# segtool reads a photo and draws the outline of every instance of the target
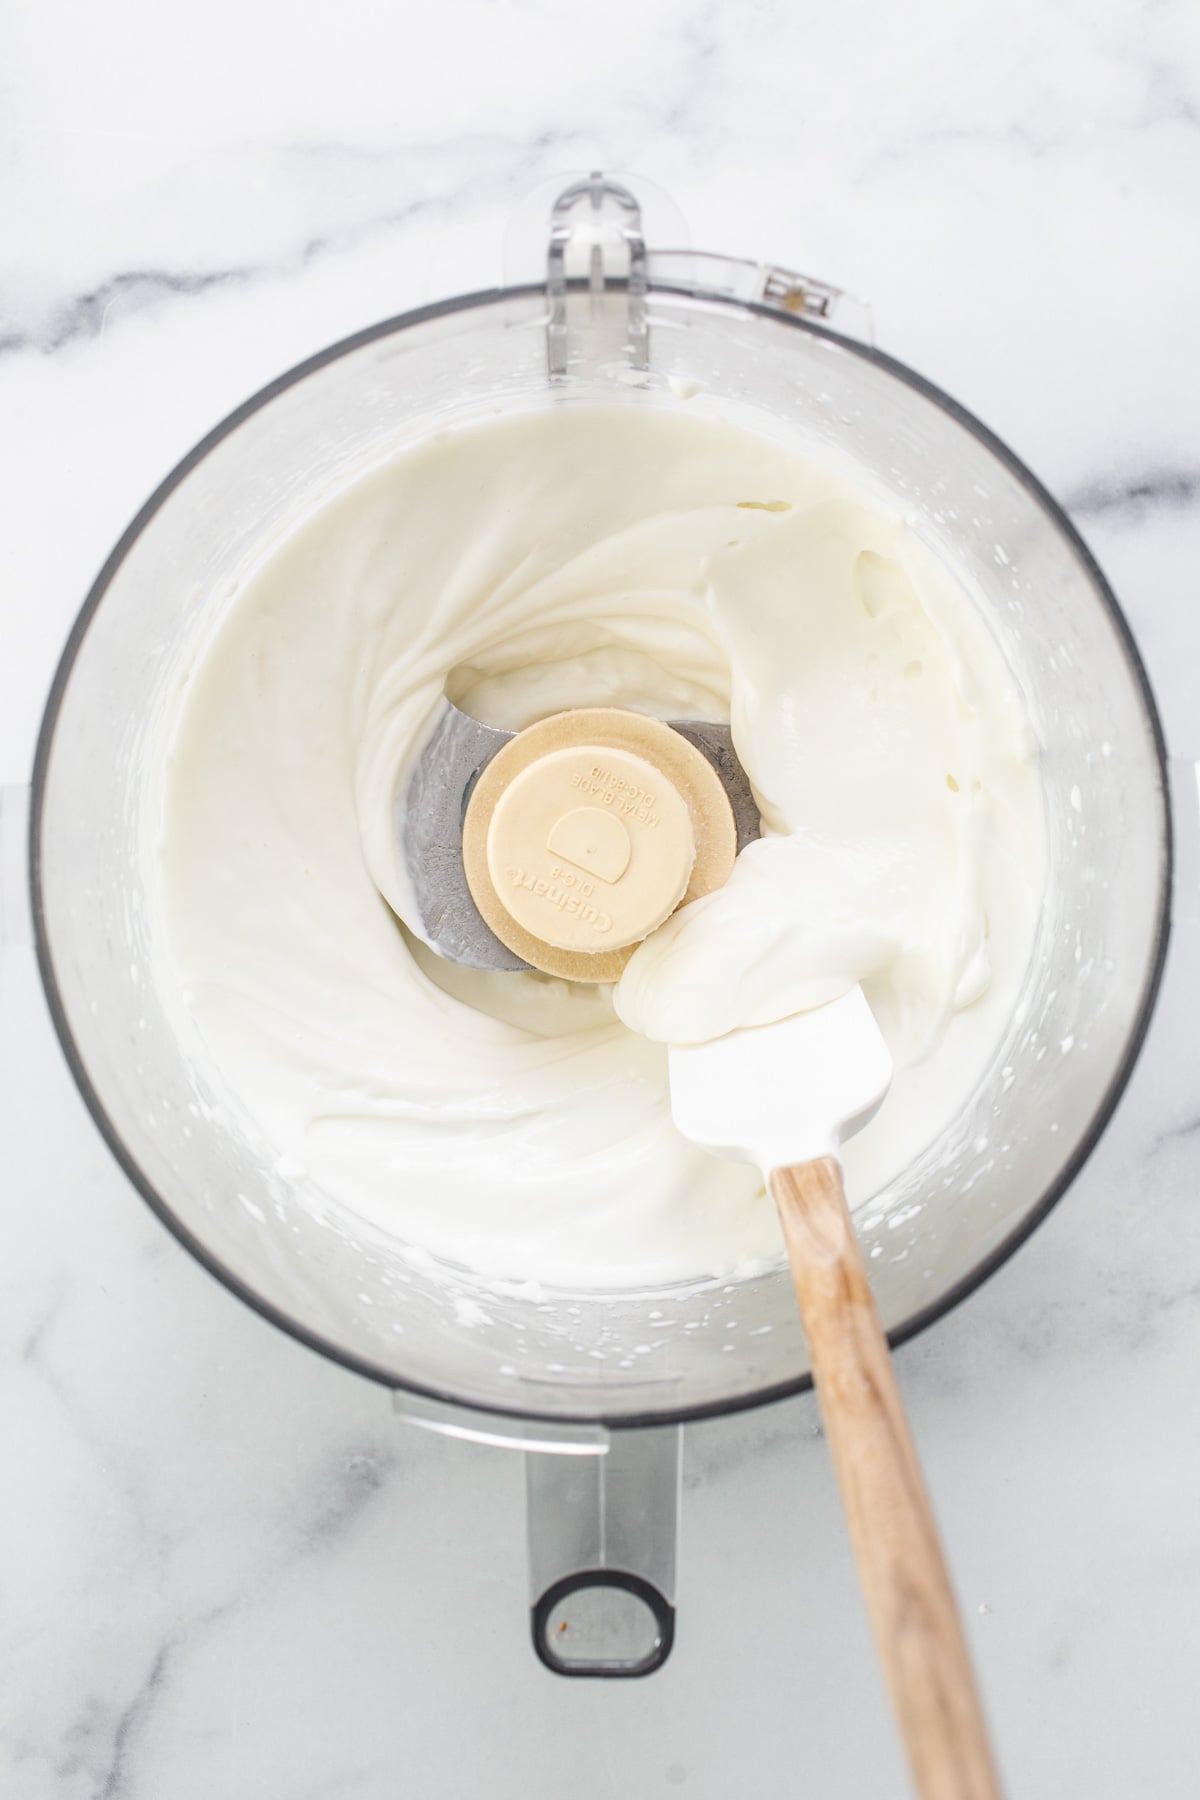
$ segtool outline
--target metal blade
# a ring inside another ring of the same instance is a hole
[[[401,850],[417,902],[421,935],[448,961],[482,969],[516,972],[530,967],[499,941],[479,914],[467,884],[462,855],[462,827],[467,802],[477,777],[514,733],[485,725],[448,703],[418,759],[406,789],[397,797],[395,818]]]
[[[467,803],[479,774],[515,733],[483,724],[447,701],[404,789],[397,796],[394,815],[397,837],[417,903],[420,933],[444,959],[466,966],[506,973],[527,970],[530,966],[502,944],[478,913],[467,882],[462,857],[462,829]],[[698,720],[670,721],[673,727],[702,753],[720,777],[734,813],[738,852],[760,835],[761,822],[750,784],[734,750],[728,725]]]
[[[730,802],[735,824],[738,854],[761,835],[761,819],[750,782],[733,748],[730,725],[700,720],[671,720],[671,727],[699,750],[718,774]]]

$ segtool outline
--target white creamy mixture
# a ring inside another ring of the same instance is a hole
[[[878,1191],[937,1135],[977,1083],[1009,1020],[1029,961],[1044,879],[1044,831],[1034,743],[1004,661],[960,586],[878,500],[783,447],[709,420],[634,407],[544,410],[434,437],[335,497],[240,586],[188,679],[167,773],[161,889],[173,981],[183,993],[227,1081],[277,1152],[281,1169],[424,1249],[489,1275],[581,1286],[636,1285],[726,1271],[778,1253],[776,1220],[757,1173],[694,1150],[671,1127],[663,1046],[786,1015],[862,982],[901,1070],[880,1115],[846,1150],[847,1182],[856,1202]],[[742,853],[727,887],[677,914],[637,951],[616,990],[452,967],[411,934],[415,912],[394,834],[393,800],[445,694],[486,722],[515,728],[572,705],[613,704],[669,717],[729,718],[770,835]]]

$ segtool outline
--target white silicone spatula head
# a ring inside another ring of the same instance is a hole
[[[841,1143],[868,1122],[882,1102],[892,1079],[892,1057],[861,989],[856,987],[834,1002],[766,1026],[740,1030],[704,1044],[670,1047],[669,1064],[672,1116],[681,1134],[714,1153],[753,1163],[767,1171],[836,1154]]]

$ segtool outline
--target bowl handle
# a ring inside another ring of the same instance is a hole
[[[641,1677],[661,1667],[673,1646],[675,1626],[674,1593],[682,1434],[678,1426],[613,1431],[602,1455],[570,1456],[530,1452],[525,1457],[532,1630],[535,1653],[547,1668],[563,1677]]]

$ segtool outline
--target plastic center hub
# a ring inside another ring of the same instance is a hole
[[[723,884],[735,864],[737,832],[730,802],[717,770],[684,734],[658,719],[614,708],[585,708],[549,716],[524,729],[500,749],[479,774],[466,804],[462,840],[463,867],[473,899],[484,921],[504,944],[537,970],[578,982],[616,982],[635,947],[677,908]]]
[[[490,878],[504,909],[521,925],[550,946],[593,953],[636,944],[663,923],[684,897],[695,860],[695,842],[687,802],[657,767],[639,755],[603,745],[587,744],[555,751],[533,762],[510,782],[496,804],[487,833],[486,854]]]

